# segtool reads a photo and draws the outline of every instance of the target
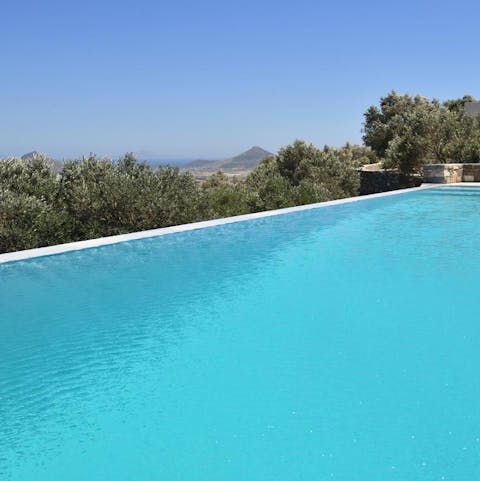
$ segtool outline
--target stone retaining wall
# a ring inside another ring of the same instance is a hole
[[[408,178],[394,171],[378,170],[360,170],[360,195],[363,195],[379,193],[411,187],[417,187],[421,185],[423,179],[420,177]]]
[[[429,183],[447,183],[470,182],[480,182],[480,164],[466,163],[458,163],[454,164],[430,164],[424,166],[424,182]]]
[[[462,177],[463,182],[480,182],[480,164],[476,163],[475,164],[471,163],[469,164],[463,164],[463,179]]]
[[[480,163],[453,163],[451,164],[429,164],[424,166],[424,176],[413,177],[409,178],[402,175],[397,172],[388,170],[381,170],[381,164],[373,164],[364,166],[360,171],[360,195],[379,193],[406,188],[417,187],[424,183],[441,183],[480,182]]]

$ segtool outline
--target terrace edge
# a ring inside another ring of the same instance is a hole
[[[0,254],[0,264],[40,257],[55,255],[73,251],[83,250],[130,241],[211,227],[256,219],[302,211],[382,197],[390,196],[442,186],[442,184],[422,184],[418,187],[402,189],[386,192],[340,199],[318,203],[241,215],[192,223],[135,232],[68,243]],[[464,182],[462,186],[474,185],[478,186],[480,184]]]

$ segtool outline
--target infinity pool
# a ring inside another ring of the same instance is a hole
[[[314,481],[323,480],[362,481],[472,481],[480,478],[480,189],[454,186],[429,189],[355,202],[0,265],[0,480],[17,481]]]

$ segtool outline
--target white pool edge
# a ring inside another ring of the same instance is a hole
[[[453,184],[423,184],[419,187],[396,190],[382,193],[359,196],[293,207],[236,216],[167,227],[131,233],[86,240],[8,253],[0,254],[0,263],[4,263],[60,254],[68,252],[93,248],[130,241],[205,228],[273,216],[353,202],[423,190],[435,187],[448,186]],[[479,186],[478,183],[466,183],[456,184],[457,185],[466,186]]]

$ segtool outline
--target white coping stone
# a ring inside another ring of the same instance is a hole
[[[447,184],[423,184],[419,187],[395,190],[382,193],[359,196],[318,203],[261,212],[193,223],[124,234],[50,246],[2,254],[0,254],[0,263],[24,260],[32,258],[59,254],[67,252],[93,248],[107,245],[176,233],[250,220],[313,209],[383,197],[432,188],[444,187]],[[480,183],[468,183],[464,182],[454,185],[469,186],[480,186]]]

